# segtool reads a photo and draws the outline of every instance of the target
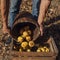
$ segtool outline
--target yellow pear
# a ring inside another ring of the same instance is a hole
[[[28,49],[27,48],[27,52],[30,52],[32,50]]]
[[[41,51],[44,52],[45,52],[44,48],[42,46]]]
[[[25,37],[29,35],[27,31],[24,31],[23,34],[24,38]]]
[[[19,52],[22,52],[22,49],[20,47]]]
[[[28,42],[22,42],[21,45],[21,47],[26,48],[28,46]]]
[[[29,37],[28,35],[26,38],[27,41],[30,41],[31,39],[30,35]]]
[[[37,49],[37,52],[41,52],[41,50],[39,49]]]
[[[46,52],[49,52],[49,50],[50,49],[46,48]]]
[[[33,41],[29,41],[29,45],[30,47],[34,47],[34,45],[35,45]]]
[[[23,35],[22,36],[23,38],[27,38]]]
[[[24,41],[23,37],[19,36],[17,39],[17,43],[18,42],[22,43],[23,39]]]

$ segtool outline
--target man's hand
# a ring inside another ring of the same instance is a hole
[[[8,33],[10,32],[6,24],[4,23],[3,22],[3,27],[2,28],[3,34]]]
[[[3,34],[8,33],[9,33],[9,30],[6,28],[2,28]]]
[[[40,33],[42,37],[43,35],[43,25],[40,25]]]
[[[38,23],[40,27],[40,35],[43,36],[43,24],[40,24],[38,20]]]
[[[47,10],[49,5],[50,5],[51,0],[41,0],[41,2],[40,6],[38,19],[38,23],[40,26],[41,37],[42,35],[43,37],[43,24],[46,13]]]

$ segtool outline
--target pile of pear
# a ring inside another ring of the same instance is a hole
[[[34,50],[35,44],[32,38],[33,33],[32,30],[31,31],[29,26],[25,26],[24,28],[20,30],[19,34],[21,35],[17,37],[17,42],[20,43],[19,52],[24,52],[22,51],[31,52],[33,51],[31,49],[33,48]],[[36,47],[35,52],[49,52],[50,51],[48,47],[44,46],[45,47],[38,47],[40,46]],[[15,45],[14,48],[16,49]]]
[[[19,51],[25,51],[23,50],[28,51],[30,51],[31,48],[35,46],[35,44],[32,39],[32,31],[31,31],[29,26],[26,26],[22,29],[21,29],[19,33],[20,33],[20,36],[18,36],[17,41],[18,43],[19,41],[20,45]]]

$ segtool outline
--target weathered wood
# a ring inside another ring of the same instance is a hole
[[[40,33],[39,26],[37,22],[38,21],[35,21],[30,13],[26,12],[22,12],[22,14],[19,14],[15,20],[12,27],[11,32],[12,37],[16,39],[18,37],[20,29],[25,26],[28,25],[33,31],[33,40],[35,40],[39,37]]]
[[[15,59],[16,59],[20,60],[18,59],[22,60],[20,59],[26,60],[24,59],[29,60],[31,60],[29,59],[34,60],[41,60],[39,59],[44,60],[51,60],[49,59],[54,60],[56,60],[56,57],[58,54],[57,50],[58,51],[57,49],[54,49],[54,47],[57,48],[54,41],[53,40],[51,36],[48,41],[50,42],[48,42],[50,46],[50,52],[45,53],[47,52],[21,52],[15,51],[11,51],[12,60]]]

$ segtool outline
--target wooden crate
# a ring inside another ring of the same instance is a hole
[[[58,55],[58,50],[54,41],[52,37],[50,37],[47,43],[49,43],[50,47],[50,52],[45,53],[47,52],[22,52],[12,51],[11,54],[12,59],[10,60],[56,60],[56,56]]]

